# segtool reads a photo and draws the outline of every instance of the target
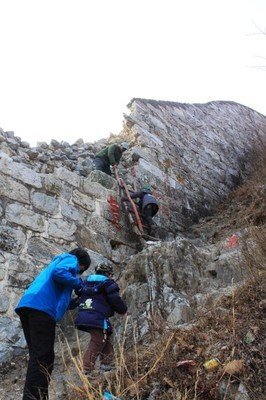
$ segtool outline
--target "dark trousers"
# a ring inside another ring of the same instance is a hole
[[[25,337],[29,351],[29,358],[24,389],[23,396],[23,400],[46,400],[49,398],[48,393],[48,388],[53,367],[54,359],[54,352],[55,330],[56,323],[47,313],[29,308],[22,308],[19,313]]]
[[[142,221],[143,219],[144,224],[150,227],[155,224],[152,218],[158,211],[158,205],[156,204],[150,203],[152,204],[147,204],[144,208],[141,213]]]
[[[105,160],[100,157],[95,157],[95,160],[94,158],[93,162],[95,166],[96,170],[99,170],[111,176],[112,175],[110,167],[110,163],[109,165]]]
[[[111,340],[111,335],[104,335],[103,329],[99,329],[95,328],[96,329],[90,329],[89,334],[90,332],[91,338],[88,347],[84,355],[83,360],[84,369],[88,371],[93,371],[94,367],[97,357],[100,356],[100,359],[103,364],[110,365],[113,361],[114,357],[113,348]]]

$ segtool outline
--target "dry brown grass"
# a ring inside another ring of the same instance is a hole
[[[124,335],[117,350],[117,369],[113,375],[108,374],[92,384],[83,376],[80,357],[71,358],[80,381],[73,380],[73,371],[69,376],[69,385],[73,400],[91,400],[100,399],[103,389],[107,389],[123,400],[128,399],[142,400],[147,398],[150,393],[157,388],[158,396],[153,398],[163,400],[169,399],[192,400],[217,400],[221,398],[219,394],[219,386],[222,380],[228,382],[241,382],[245,384],[252,400],[263,399],[263,378],[265,366],[263,356],[265,343],[263,317],[265,312],[264,293],[262,288],[254,278],[240,288],[234,289],[231,295],[225,296],[218,301],[208,313],[203,316],[198,315],[198,322],[194,324],[187,330],[178,329],[165,331],[161,338],[144,345],[139,345],[135,342],[131,350],[125,350]],[[210,372],[204,368],[204,362],[216,357],[219,361],[219,366]],[[259,271],[260,277],[265,279],[265,272]],[[195,361],[182,364],[184,360]]]
[[[175,399],[175,394],[178,389],[182,400],[190,400],[194,399],[211,400],[219,399],[218,390],[219,383],[225,373],[236,381],[244,382],[249,391],[252,399],[262,398],[263,386],[264,363],[263,359],[264,341],[263,310],[261,303],[263,296],[263,289],[257,286],[256,280],[252,280],[241,288],[234,291],[232,295],[225,297],[215,304],[208,314],[202,317],[199,316],[199,322],[186,331],[178,330],[171,332],[166,332],[160,340],[138,349],[138,361],[139,369],[138,376],[146,377],[138,385],[140,398],[144,399],[156,384],[160,386],[160,394],[158,399]],[[212,371],[207,371],[203,365],[205,361],[217,357],[221,365]],[[127,361],[128,365],[133,365],[134,359],[134,354],[129,354]],[[194,360],[196,364],[190,363],[178,366],[178,362],[184,360]],[[128,368],[132,378],[136,377],[135,370]],[[164,348],[163,357],[159,357],[160,350]]]
[[[193,229],[195,234],[201,232],[214,243],[222,239],[239,230],[249,227],[265,227],[266,221],[266,148],[264,147],[261,151],[261,153],[253,156],[253,168],[248,177],[243,184],[230,193],[228,197],[223,203],[218,205],[214,210],[214,214],[212,218],[209,218],[209,221],[204,221]]]

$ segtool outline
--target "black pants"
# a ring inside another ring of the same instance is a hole
[[[29,351],[29,359],[23,395],[23,400],[48,400],[48,387],[50,380],[50,376],[53,370],[54,356],[55,327],[56,323],[47,313],[29,308],[21,308],[19,314]]]
[[[95,160],[94,158],[93,162],[95,166],[96,170],[99,170],[111,176],[112,175],[110,167],[110,163],[109,165],[105,160],[100,157],[95,157]]]
[[[142,211],[141,214],[142,219],[145,225],[147,225],[150,229],[153,224],[154,226],[154,222],[152,218],[158,211],[158,205],[156,204],[150,203],[152,204],[147,204]]]

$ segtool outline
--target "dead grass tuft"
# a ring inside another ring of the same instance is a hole
[[[89,400],[100,399],[104,389],[108,389],[115,395],[123,400],[127,399],[144,400],[154,390],[154,399],[163,400],[169,399],[192,400],[220,400],[219,388],[222,381],[226,379],[244,383],[252,400],[262,398],[264,391],[263,387],[264,365],[263,353],[265,344],[263,316],[264,310],[260,305],[263,298],[263,290],[254,280],[250,280],[243,287],[235,289],[231,295],[223,296],[206,315],[198,315],[198,322],[185,330],[181,329],[165,331],[161,338],[142,345],[135,344],[130,351],[126,351],[124,339],[121,340],[117,358],[117,368],[115,374],[104,377],[95,382],[90,382],[82,376],[80,363],[74,357],[73,362],[79,371],[79,383],[71,381],[73,373],[69,375],[69,385],[73,400]],[[204,363],[215,357],[219,362],[217,367],[209,371],[204,368]]]
[[[223,371],[225,373],[231,375],[236,375],[237,373],[241,373],[244,369],[244,364],[243,360],[233,360],[225,364]]]

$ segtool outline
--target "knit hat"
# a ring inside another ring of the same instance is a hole
[[[113,269],[112,265],[106,263],[102,263],[98,265],[95,268],[95,272],[99,274],[102,273],[106,275],[112,275],[113,273]]]
[[[148,184],[144,184],[142,188],[142,191],[149,192],[151,192],[151,186]]]

